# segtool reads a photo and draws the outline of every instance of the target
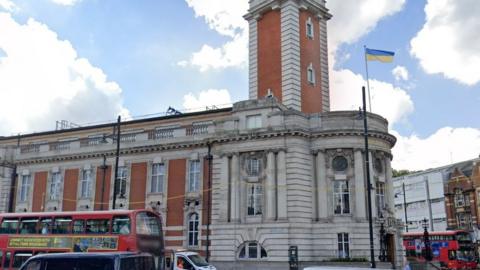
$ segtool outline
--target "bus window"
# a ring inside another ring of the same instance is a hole
[[[119,234],[126,235],[130,234],[130,218],[127,216],[115,216],[113,219],[112,233],[115,234]]]
[[[70,217],[57,217],[56,219],[55,217],[54,226],[52,232],[54,234],[67,234],[71,233],[70,225],[72,221],[72,218]]]
[[[51,226],[52,219],[50,218],[42,218],[39,224],[39,228],[38,233],[43,234],[49,234],[51,232],[52,224]]]
[[[106,219],[97,219],[93,220],[87,220],[86,225],[86,233],[94,234],[103,233],[108,233],[109,231],[110,220]]]
[[[8,269],[10,265],[11,257],[11,252],[6,252],[5,255],[4,267]]]
[[[161,227],[160,222],[157,216],[149,212],[139,212],[136,217],[136,232],[137,234],[146,235],[150,235],[159,236],[161,230],[160,225]]]
[[[0,251],[0,268],[1,270],[3,266],[2,262],[3,264],[3,251]]]
[[[21,265],[29,258],[33,255],[32,252],[28,252],[20,251],[19,252],[15,252],[14,258],[13,260],[13,264],[12,268],[20,268]]]
[[[38,218],[27,218],[21,220],[20,229],[20,234],[35,234],[37,230],[37,228]]]
[[[456,251],[454,250],[449,250],[448,255],[448,259],[451,260],[456,260]]]
[[[3,234],[17,234],[18,222],[19,224],[18,219],[14,218],[16,219],[3,219],[1,224],[0,227],[0,233]]]
[[[76,234],[83,234],[85,231],[85,221],[83,220],[74,220],[73,225],[73,233]]]

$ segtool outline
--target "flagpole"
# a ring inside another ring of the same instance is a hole
[[[366,74],[367,86],[369,102],[369,111],[372,112],[371,105],[371,97],[370,93],[369,80],[368,65],[366,49],[366,45],[364,45],[364,56],[365,60]]]

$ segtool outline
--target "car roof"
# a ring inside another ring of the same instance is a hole
[[[34,259],[64,259],[71,258],[75,259],[88,258],[111,258],[122,257],[143,256],[147,256],[149,255],[145,253],[125,252],[91,252],[87,253],[77,252],[74,252],[70,253],[58,253],[40,254],[33,257],[31,258]]]

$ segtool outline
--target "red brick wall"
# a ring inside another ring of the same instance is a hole
[[[79,169],[67,169],[65,172],[64,184],[63,201],[63,211],[75,211],[76,209],[77,191],[79,175]]]
[[[102,208],[102,201],[103,203],[103,210],[107,210],[109,207],[110,184],[111,174],[111,166],[108,166],[105,170],[105,179],[103,175],[104,170],[99,166],[97,169],[96,178],[95,191],[94,210],[101,210]],[[102,183],[104,178],[104,191],[103,200],[102,198]]]
[[[316,16],[307,11],[300,11],[299,21],[300,37],[300,55],[301,77],[301,108],[303,112],[310,113],[321,112],[322,110],[321,72],[320,47],[320,36],[319,21]],[[315,84],[313,85],[307,81],[307,69],[311,62],[315,72]],[[306,36],[306,23],[309,17],[311,18],[314,34],[313,39]]]
[[[43,207],[45,203],[46,193],[46,189],[48,173],[48,172],[43,171],[45,172],[36,172],[34,175],[34,186],[33,191],[32,208],[32,212],[39,212],[44,210]]]
[[[130,202],[129,209],[144,209],[145,207],[146,192],[147,172],[147,162],[141,163],[133,163],[131,167],[130,191]]]
[[[282,100],[282,83],[281,60],[281,22],[280,11],[276,10],[264,13],[257,24],[258,38],[257,48],[258,74],[258,98],[266,97],[268,89],[271,89],[275,97],[280,101]]]
[[[184,218],[183,220],[184,206],[185,185],[186,169],[186,159],[178,159],[176,160],[170,160],[168,166],[168,185],[167,208],[168,206],[166,225],[169,226],[183,226]]]

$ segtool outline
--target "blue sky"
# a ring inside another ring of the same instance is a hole
[[[0,0],[0,90],[0,99],[22,99],[22,105],[6,104],[0,108],[0,135],[4,135],[52,129],[56,120],[64,119],[81,124],[115,119],[117,114],[129,117],[165,112],[170,105],[180,110],[202,109],[209,105],[230,103],[248,98],[247,25],[241,17],[248,7],[248,0],[152,0],[130,1],[106,0]],[[479,5],[472,0],[330,0],[326,2],[333,16],[329,24],[329,48],[330,52],[332,109],[357,109],[360,103],[359,89],[364,83],[365,68],[363,46],[395,51],[396,55],[394,63],[388,64],[369,62],[369,67],[373,100],[373,111],[389,119],[391,131],[398,138],[393,164],[397,168],[422,169],[476,157],[480,154],[480,75],[476,75],[476,69],[480,70],[480,41],[473,30],[480,28]],[[398,71],[396,78],[392,71],[394,67]]]

